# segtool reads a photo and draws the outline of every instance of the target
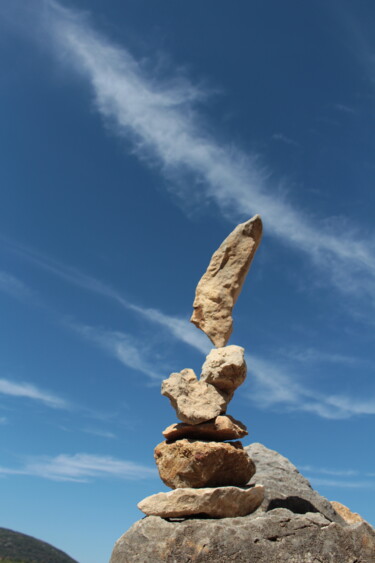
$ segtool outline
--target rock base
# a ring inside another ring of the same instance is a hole
[[[330,521],[318,513],[295,514],[287,509],[279,508],[260,515],[256,512],[250,516],[217,520],[191,519],[180,522],[171,522],[155,516],[150,516],[138,522],[116,542],[110,563],[226,563],[230,562],[243,563],[375,563],[375,531],[367,524],[341,525]]]
[[[138,508],[143,511],[146,515],[153,515],[165,518],[182,517],[197,515],[205,516],[213,518],[220,518],[242,516],[248,515],[258,508],[264,497],[264,487],[261,485],[246,488],[230,487],[204,488],[200,489],[188,488],[179,488],[166,493],[160,493],[147,497],[138,504]]]

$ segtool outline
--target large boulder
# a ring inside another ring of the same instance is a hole
[[[246,517],[215,519],[188,519],[184,521],[170,521],[154,516],[149,516],[134,524],[115,544],[110,563],[226,563],[230,562],[243,563],[375,563],[375,532],[367,523],[361,523],[350,525],[331,522],[318,513],[295,514],[288,509],[278,508],[258,516],[258,511]]]

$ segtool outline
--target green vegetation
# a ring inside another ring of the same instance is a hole
[[[27,535],[3,528],[0,528],[0,563],[78,563],[60,550],[42,541]]]

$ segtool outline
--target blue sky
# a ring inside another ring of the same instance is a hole
[[[373,444],[375,407],[374,350],[375,270],[374,192],[375,42],[373,35],[375,7],[371,1],[239,1],[209,0],[198,2],[135,0],[67,0],[63,2],[7,0],[0,7],[1,111],[0,224],[0,405],[2,512],[1,525],[39,537],[60,547],[82,563],[100,563],[108,559],[114,542],[141,515],[135,504],[145,496],[166,489],[156,474],[152,450],[162,439],[161,431],[177,419],[166,398],[160,396],[160,381],[170,373],[190,366],[198,373],[211,344],[189,321],[195,288],[213,252],[237,223],[261,213],[265,234],[234,312],[234,330],[230,342],[246,347],[249,378],[237,392],[227,411],[249,426],[248,442],[259,441],[292,459],[324,497],[342,502],[374,524],[375,476]]]

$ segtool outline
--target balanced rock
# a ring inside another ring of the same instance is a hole
[[[245,425],[228,415],[220,415],[213,420],[195,425],[191,425],[184,423],[180,423],[174,424],[166,428],[163,432],[164,437],[169,441],[173,441],[182,438],[220,441],[231,440],[237,440],[247,435],[248,433]]]
[[[213,386],[203,381],[198,381],[194,371],[190,369],[186,369],[178,373],[172,373],[169,378],[162,382],[161,394],[169,398],[173,407],[176,411],[177,417],[185,423],[195,425],[210,420],[221,414],[225,413],[229,400],[233,397],[230,394],[220,391]]]
[[[159,516],[164,518],[181,517],[196,515],[202,515],[214,518],[221,518],[243,516],[250,514],[259,506],[263,499],[264,495],[264,489],[262,485],[256,485],[252,487],[241,488],[231,486],[225,487],[196,489],[192,488],[181,488],[165,493],[160,493],[147,497],[138,504],[138,508],[147,515]]]
[[[331,501],[331,504],[336,512],[344,519],[347,523],[352,524],[360,522],[364,522],[365,520],[357,513],[352,512],[349,508],[342,504],[336,501]]]
[[[243,383],[246,377],[246,373],[247,369],[244,357],[244,348],[233,345],[218,348],[214,348],[208,355],[205,362],[202,367],[202,371],[200,380],[213,385],[217,388],[224,391],[232,392]]]
[[[207,270],[199,282],[196,291],[195,299],[193,304],[194,310],[191,321],[209,337],[215,346],[222,347],[226,345],[232,332],[232,310],[240,293],[251,263],[260,242],[262,234],[262,222],[260,216],[256,215],[251,219],[237,226],[223,242],[213,255]]]
[[[204,487],[237,486],[244,486],[255,473],[255,465],[243,448],[241,442],[226,443],[222,442],[207,442],[183,439],[171,443],[163,442],[156,446],[154,453],[160,476],[164,483],[171,488],[187,487],[198,488]]]

